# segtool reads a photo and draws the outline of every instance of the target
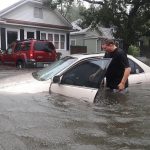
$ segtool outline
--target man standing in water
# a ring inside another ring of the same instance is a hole
[[[105,54],[104,58],[112,58],[111,63],[110,63],[106,72],[106,86],[112,90],[114,92],[119,92],[123,93],[127,91],[128,83],[128,78],[130,74],[131,70],[131,67],[130,69],[128,59],[126,54],[122,49],[118,48],[113,40],[105,40],[102,44],[102,49],[105,50]],[[98,71],[90,76],[90,80],[92,80],[99,74],[100,70],[98,70]]]
[[[128,83],[128,78],[130,74],[131,70],[131,67],[130,69],[129,64],[127,56],[125,52],[121,49],[116,46],[114,41],[112,40],[106,40],[103,45],[105,52],[106,50],[104,58],[112,58],[112,60],[107,70],[106,75],[106,86],[115,92],[117,91],[120,92],[125,92],[127,91]]]

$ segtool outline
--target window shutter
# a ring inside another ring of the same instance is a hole
[[[24,30],[22,29],[20,29],[20,40],[24,40]]]
[[[6,32],[5,34],[6,29],[5,28],[1,28],[1,48],[2,50],[6,50]]]
[[[70,48],[70,41],[69,43],[70,39],[69,41],[70,37],[70,34],[68,32],[66,38],[66,44],[68,52]]]

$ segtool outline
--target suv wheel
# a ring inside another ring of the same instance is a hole
[[[25,63],[22,61],[18,61],[16,65],[16,68],[21,69],[25,68]]]

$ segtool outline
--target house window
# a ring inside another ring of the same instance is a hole
[[[59,49],[59,34],[54,34],[54,44],[56,49]]]
[[[48,34],[48,40],[51,42],[53,42],[53,34]]]
[[[37,18],[43,19],[43,9],[41,8],[35,7],[34,10],[34,17]]]
[[[41,33],[41,40],[46,40],[46,33]]]
[[[66,46],[66,35],[62,33],[63,34],[59,33],[49,33],[51,32],[48,33],[43,31],[42,30],[40,39],[43,40],[47,40],[53,43],[56,49],[59,50],[65,50]]]
[[[60,35],[60,49],[65,49],[65,35]]]
[[[70,44],[71,46],[75,46],[76,44],[76,40],[75,39],[71,39]]]

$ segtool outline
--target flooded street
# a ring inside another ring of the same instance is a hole
[[[103,91],[99,96],[97,104],[92,104],[75,99],[54,94],[50,95],[48,91],[41,91],[41,89],[37,88],[33,81],[29,83],[29,77],[33,70],[14,70],[10,68],[6,70],[1,68],[0,73],[0,150],[149,150],[150,148],[150,84],[133,86],[129,88],[129,93],[123,95],[111,94]],[[26,87],[21,85],[24,85],[22,83],[26,83]],[[31,91],[35,87],[34,92]]]

